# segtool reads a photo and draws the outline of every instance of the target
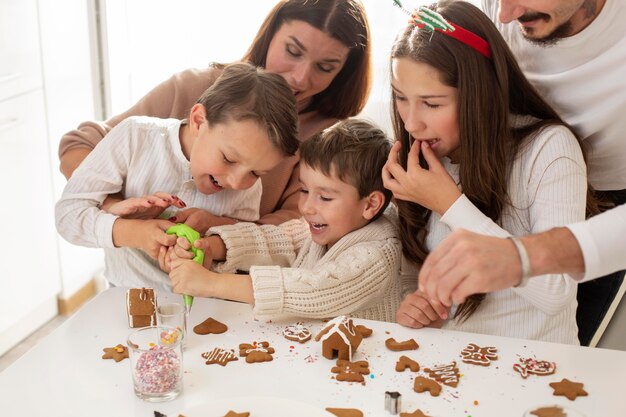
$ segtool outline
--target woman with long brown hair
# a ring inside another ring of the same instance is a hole
[[[491,21],[477,8],[465,2],[441,2],[428,8],[421,7],[393,47],[391,63],[393,98],[393,117],[396,142],[383,172],[386,187],[394,193],[399,210],[401,237],[405,256],[416,265],[421,265],[429,252],[453,230],[461,228],[501,237],[518,236],[585,219],[587,184],[584,157],[578,138],[526,80],[509,49]],[[398,322],[413,327],[436,326],[465,331],[567,343],[578,344],[576,322],[576,286],[567,275],[545,275],[524,286],[472,297],[449,312],[417,290],[406,297],[397,313]]]

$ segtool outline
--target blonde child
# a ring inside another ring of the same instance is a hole
[[[214,261],[220,261],[213,272],[190,260],[189,245],[184,239],[179,239],[172,256],[170,276],[174,292],[199,296],[224,298],[254,304],[254,314],[258,316],[273,316],[284,314],[314,318],[326,318],[344,314],[371,319],[393,321],[400,301],[400,286],[398,279],[401,249],[394,223],[382,213],[389,202],[390,194],[383,186],[381,172],[391,145],[385,134],[365,121],[350,119],[338,123],[301,144],[299,211],[303,217],[277,226],[246,223],[213,227],[208,232],[216,235],[204,239],[200,246],[211,249]],[[249,271],[248,275],[234,274],[236,270]]]
[[[177,237],[164,233],[173,223],[157,218],[170,205],[177,208],[198,207],[217,215],[250,221],[258,220],[262,187],[259,178],[298,150],[297,114],[295,100],[290,88],[283,78],[247,64],[231,64],[190,110],[188,120],[132,117],[117,125],[79,167],[68,182],[56,207],[57,231],[71,243],[84,246],[105,248],[106,277],[113,284],[119,286],[149,286],[169,291],[169,278],[160,269],[156,259],[162,247],[174,245]],[[101,206],[107,195],[121,193],[127,198],[103,210]]]
[[[404,252],[414,264],[421,265],[429,252],[452,231],[460,228],[500,237],[520,236],[583,220],[585,216],[587,187],[586,169],[582,150],[576,136],[527,81],[501,36],[492,23],[480,10],[466,2],[441,2],[431,9],[421,8],[414,24],[408,27],[396,42],[392,51],[392,78],[395,144],[383,173],[386,185],[398,200],[401,235]],[[411,327],[438,326],[456,330],[574,344],[578,344],[576,320],[576,284],[566,275],[539,276],[524,286],[471,297],[465,302],[449,311],[417,290],[405,298],[398,312],[398,322]],[[423,23],[434,16],[436,30],[429,30]],[[447,21],[437,18],[433,11],[441,14]]]

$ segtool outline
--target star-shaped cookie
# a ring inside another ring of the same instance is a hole
[[[118,362],[129,357],[128,348],[121,344],[119,344],[114,347],[110,348],[102,348],[105,353],[102,357],[102,359],[112,359]]]
[[[559,382],[554,382],[549,384],[554,390],[553,395],[558,396],[564,396],[573,402],[578,396],[587,396],[588,394],[583,388],[583,383],[574,382],[564,378]]]

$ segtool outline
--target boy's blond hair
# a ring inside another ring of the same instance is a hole
[[[385,209],[391,198],[392,193],[383,186],[382,171],[392,146],[391,142],[386,134],[379,128],[367,121],[360,119],[348,119],[337,123],[302,143],[300,147],[301,162],[322,173],[327,176],[335,176],[342,181],[352,185],[357,189],[360,198],[367,197],[372,191],[382,191],[385,197],[385,202],[373,220],[379,217]]]

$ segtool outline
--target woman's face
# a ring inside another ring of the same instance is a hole
[[[458,92],[456,88],[445,85],[441,81],[438,71],[430,65],[416,61],[410,58],[398,58],[392,60],[392,88],[396,107],[406,130],[416,142],[427,142],[439,159],[447,155],[454,162],[456,162],[460,141],[458,122]]]
[[[325,90],[341,70],[347,59],[349,50],[344,44],[307,23],[297,20],[284,22],[272,39],[269,46],[266,61],[266,70],[281,75],[288,83],[294,93],[299,109],[305,108],[313,96]]]

